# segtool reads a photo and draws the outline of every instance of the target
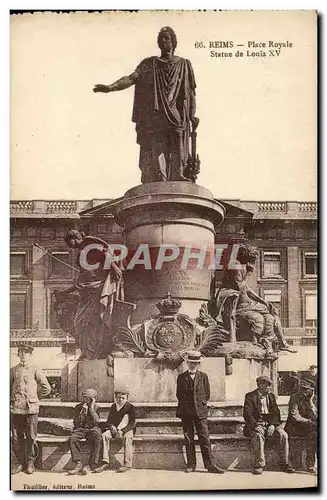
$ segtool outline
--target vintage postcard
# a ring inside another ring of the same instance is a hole
[[[10,341],[11,489],[24,491],[147,490],[234,490],[318,488],[317,341],[317,12],[303,11],[222,11],[58,12],[11,13],[11,160]]]

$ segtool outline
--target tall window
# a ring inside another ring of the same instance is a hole
[[[313,277],[317,276],[317,253],[315,252],[304,252],[304,276],[307,277]]]
[[[26,271],[26,252],[11,252],[10,255],[10,273],[11,277],[20,277],[25,275]]]
[[[66,277],[70,277],[70,268],[65,265],[66,264],[64,263],[69,264],[69,253],[64,251],[54,251],[56,252],[52,252],[52,254],[54,258],[51,259],[50,265],[51,265],[50,269],[50,273],[51,277],[56,277],[61,278]]]
[[[281,290],[265,290],[264,293],[264,299],[268,302],[272,303],[278,311],[279,315],[281,315]]]
[[[49,296],[50,300],[49,307],[49,316],[48,327],[51,329],[60,329],[60,327],[57,316],[56,312],[54,309],[55,299],[53,294],[50,290],[49,292]]]
[[[26,293],[10,293],[10,329],[26,329]]]
[[[268,278],[281,277],[281,256],[280,252],[263,252],[263,276],[264,278]]]
[[[305,295],[305,326],[309,326],[307,327],[313,326],[313,327],[317,326],[317,293],[314,291],[310,292],[306,292]]]

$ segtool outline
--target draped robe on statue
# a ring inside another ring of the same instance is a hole
[[[191,101],[194,97],[196,84],[192,67],[190,61],[174,56],[173,60],[163,60],[158,57],[151,57],[143,60],[136,69],[139,76],[135,84],[135,95],[132,121],[136,123],[137,142],[140,146],[140,156],[139,165],[142,172],[142,183],[166,180],[178,180],[178,175],[183,174],[190,149],[189,140],[190,135]]]
[[[105,270],[105,264],[107,253],[110,249],[103,241],[91,236],[85,236],[77,257],[77,264],[80,270],[76,286],[79,296],[76,313],[74,319],[74,327],[77,346],[81,349],[82,355],[87,359],[99,359],[104,358],[110,351],[111,347],[111,323],[114,305],[119,292],[119,284],[121,277],[121,271],[115,266]],[[84,268],[80,258],[81,253],[86,250],[86,262],[91,265],[99,263],[98,269],[90,271]],[[88,250],[88,245],[97,244],[103,245],[103,250],[93,249]]]

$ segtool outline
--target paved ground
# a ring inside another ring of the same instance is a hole
[[[316,487],[317,477],[304,472],[300,472],[293,474],[266,471],[260,476],[254,476],[249,472],[229,471],[222,475],[214,475],[201,470],[187,475],[181,471],[133,470],[123,474],[118,474],[113,471],[107,471],[101,474],[91,474],[87,476],[70,476],[65,473],[38,471],[31,475],[23,473],[12,476],[11,490],[40,490],[44,489],[65,491],[74,489],[78,491],[89,490],[125,490],[206,490],[251,489],[294,488],[301,488]]]

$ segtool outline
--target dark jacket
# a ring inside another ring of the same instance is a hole
[[[192,381],[188,371],[186,371],[178,376],[177,381],[177,390],[176,394],[178,400],[177,417],[183,418],[184,416],[191,415],[200,418],[206,418],[208,415],[208,410],[207,403],[210,398],[210,386],[207,374],[200,371],[197,371],[195,375],[194,382]]]
[[[104,428],[108,429],[112,426],[117,427],[122,420],[124,415],[128,415],[128,424],[120,430],[124,434],[132,429],[135,434],[136,425],[136,421],[135,408],[132,404],[127,401],[122,408],[118,412],[116,405],[117,404],[113,404],[110,409],[107,421]]]
[[[51,388],[42,370],[37,367],[32,365],[25,366],[19,364],[11,369],[10,374],[11,404],[11,412],[15,414],[38,414],[39,410],[39,397],[44,398],[50,393]]]
[[[258,389],[253,391],[246,394],[244,403],[243,416],[245,421],[244,432],[244,436],[249,436],[251,431],[253,431],[262,420],[261,414],[261,410],[260,397]],[[280,424],[281,422],[280,412],[277,404],[276,399],[273,393],[268,393],[268,406],[269,414],[264,416],[264,420],[270,424],[276,426]]]
[[[89,408],[85,417],[84,417],[82,413],[83,404],[81,401],[74,409],[74,414],[73,419],[74,429],[81,428],[85,428],[90,429],[94,427],[99,427],[100,417],[100,409],[98,405],[94,403],[94,408],[92,412]]]
[[[315,421],[317,420],[317,414],[316,397],[315,395],[312,402],[303,396],[301,392],[298,392],[290,396],[288,417],[285,428],[285,432],[292,432],[292,428],[295,427],[299,423],[305,423]]]

